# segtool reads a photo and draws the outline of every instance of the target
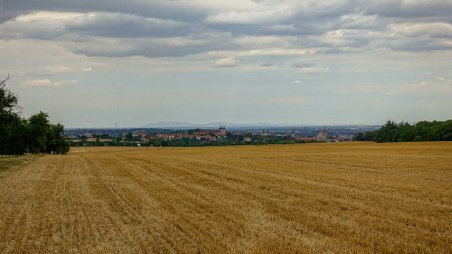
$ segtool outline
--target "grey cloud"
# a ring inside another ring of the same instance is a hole
[[[91,13],[87,14],[66,14],[70,16],[59,20],[51,19],[46,19],[42,17],[33,17],[39,14],[29,14],[17,19],[8,21],[0,25],[0,29],[1,33],[0,38],[22,38],[51,39],[65,35],[76,35],[76,37],[81,37],[85,35],[105,37],[166,37],[179,36],[189,34],[190,29],[185,23],[169,20],[165,20],[115,13]]]
[[[136,39],[127,38],[104,40],[89,42],[72,43],[67,47],[75,53],[90,56],[115,57],[139,56],[150,57],[181,57],[191,55],[204,53],[208,51],[222,49],[232,49],[233,44],[227,42],[228,38],[214,37],[195,37],[191,38],[185,37],[171,37],[158,39],[146,38]]]
[[[366,13],[362,12],[358,12],[354,13],[351,13],[343,15],[339,18],[338,22],[340,27],[347,28],[371,28],[377,26],[378,16],[379,15],[367,15]]]
[[[438,0],[434,1],[428,0],[403,0],[399,1],[387,0],[383,0],[381,1],[376,1],[372,2],[364,1],[359,1],[360,6],[364,7],[364,8],[368,13],[377,14],[381,16],[389,17],[402,18],[418,18],[435,17],[439,19],[443,19],[446,18],[451,19],[450,14],[452,11],[452,2],[448,0]]]
[[[272,67],[276,65],[272,63],[271,63],[262,63],[261,62],[260,67]]]
[[[59,1],[61,0],[4,0],[4,10],[11,18],[21,13],[27,13],[35,11],[53,11],[76,12],[80,12],[84,13],[91,12],[104,12],[121,13],[141,16],[146,17],[151,17],[163,19],[176,19],[180,21],[199,21],[203,19],[205,15],[203,11],[192,7],[179,1],[153,0],[131,0],[127,1],[115,0],[99,0],[95,1],[87,0]]]
[[[68,32],[98,36],[113,37],[151,37],[156,36],[160,37],[177,36],[184,35],[189,33],[189,28],[185,23],[169,20],[165,20],[153,18],[148,18],[124,14],[114,13],[96,13],[90,15],[78,17],[68,23],[65,28]]]
[[[412,37],[416,37],[427,36],[433,38],[452,38],[452,24],[444,22],[423,22],[421,23],[403,23],[389,24],[389,28],[393,33],[405,36]]]
[[[234,57],[225,57],[227,58],[222,58],[215,61],[214,66],[215,67],[229,67],[227,68],[236,67],[238,65],[239,61]]]
[[[397,23],[386,26],[385,29],[381,28],[373,30],[349,29],[341,29],[329,31],[320,36],[308,36],[308,40],[322,48],[321,52],[328,53],[354,53],[363,50],[370,50],[376,48],[389,48],[394,50],[413,51],[448,50],[452,46],[449,39],[452,33],[452,24],[444,23]]]
[[[371,2],[361,0],[297,1],[273,1],[269,0],[253,1],[257,10],[247,10],[247,4],[232,6],[219,1],[207,4],[200,1],[189,1],[183,0],[173,1],[155,0],[143,1],[133,0],[129,1],[109,0],[90,1],[86,0],[74,1],[40,0],[5,0],[0,28],[0,39],[23,38],[60,41],[75,53],[91,56],[106,56],[117,57],[141,55],[148,57],[177,57],[208,52],[214,50],[260,50],[270,47],[290,50],[295,49],[315,48],[321,53],[349,53],[376,48],[389,48],[396,50],[416,51],[423,50],[450,50],[450,43],[446,39],[452,37],[451,24],[452,3],[448,1],[408,0],[393,1],[387,0]],[[31,22],[22,22],[16,19],[18,14],[34,13],[36,11],[76,12],[82,15],[70,19],[59,21],[42,19]],[[255,37],[256,43],[235,43],[242,37]],[[271,36],[287,38],[270,44],[266,42]],[[207,32],[222,36],[206,36]]]
[[[447,39],[432,39],[424,37],[410,39],[409,40],[405,39],[395,39],[391,41],[383,43],[381,41],[381,47],[387,47],[393,50],[402,51],[426,51],[443,50],[452,49],[452,43]]]
[[[51,40],[56,37],[64,35],[64,28],[61,24],[53,22],[45,21],[36,21],[32,23],[16,22],[10,20],[0,25],[0,39],[17,39],[21,38],[36,39]]]
[[[303,68],[310,67],[314,67],[314,66],[313,64],[301,63],[293,63],[292,66],[294,68]]]
[[[368,46],[370,42],[376,39],[375,34],[371,33],[364,32],[360,30],[354,29],[340,29],[336,30],[329,31],[319,36],[310,36],[309,39],[314,44],[327,50],[336,50],[346,48],[352,48],[361,49]]]

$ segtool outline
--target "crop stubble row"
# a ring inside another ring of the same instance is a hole
[[[138,149],[110,148],[79,148],[64,156],[43,156],[34,161],[0,174],[0,239],[0,252],[118,252],[273,252],[409,252],[451,253],[452,207],[452,143],[440,143],[386,144],[361,143],[197,148],[144,148]]]

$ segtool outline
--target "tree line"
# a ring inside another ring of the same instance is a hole
[[[64,137],[64,126],[60,124],[54,124],[50,123],[48,114],[41,112],[32,116],[28,119],[21,116],[21,108],[18,104],[18,99],[16,95],[6,88],[6,81],[10,78],[8,77],[0,82],[0,154],[17,155],[21,155],[27,153],[49,153],[64,154],[69,151],[69,146]]]
[[[354,140],[359,141],[393,142],[408,142],[431,141],[452,141],[452,120],[448,120],[446,121],[422,121],[415,124],[411,124],[404,122],[397,123],[392,121],[388,121],[378,130],[372,131],[368,131],[364,133],[359,133],[354,136]]]

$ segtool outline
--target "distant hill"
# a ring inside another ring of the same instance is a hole
[[[164,121],[160,122],[150,123],[137,128],[147,128],[170,129],[183,129],[206,128],[217,128],[220,126],[225,126],[229,129],[260,129],[264,128],[272,129],[285,128],[283,129],[291,128],[295,128],[306,127],[310,128],[323,127],[325,126],[323,125],[297,124],[293,123],[283,123],[279,124],[271,123],[237,123],[217,122],[201,123],[179,122],[166,122]],[[379,128],[381,125],[364,125],[340,124],[335,125],[326,125],[333,127],[365,128],[369,127],[374,128]]]

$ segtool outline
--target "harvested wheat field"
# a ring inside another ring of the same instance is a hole
[[[376,144],[372,143],[316,144],[190,148],[78,148],[63,156],[42,156],[0,172],[0,253],[62,253],[71,252],[94,253],[258,253],[266,252],[298,253],[452,253],[452,143],[448,142],[423,143]]]

